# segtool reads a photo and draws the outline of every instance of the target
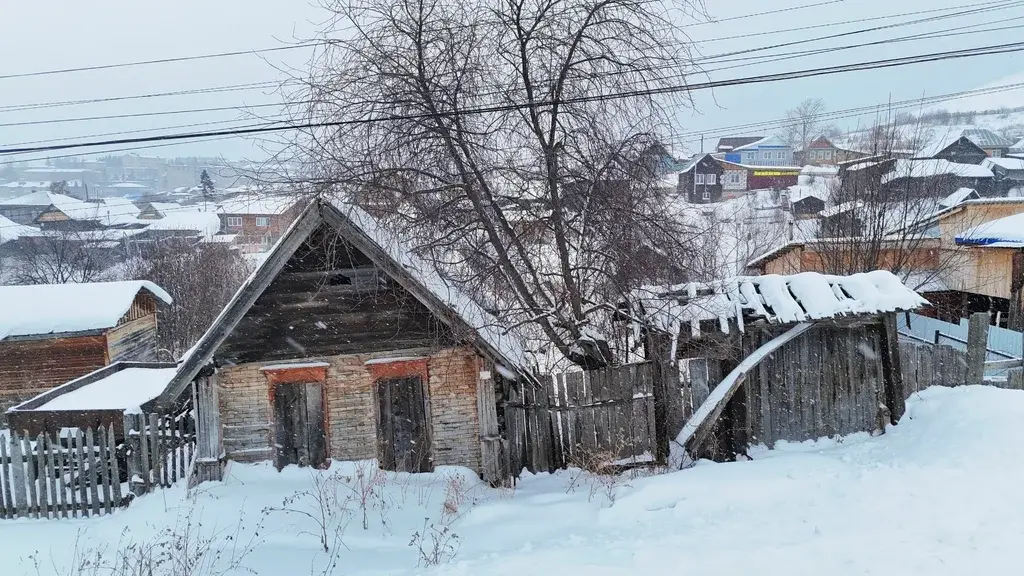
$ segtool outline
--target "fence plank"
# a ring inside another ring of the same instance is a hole
[[[76,480],[78,485],[79,507],[82,516],[86,517],[90,516],[88,489],[88,473],[87,469],[88,465],[87,449],[85,439],[81,430],[77,429],[75,433],[76,457],[79,460],[76,467],[78,472]]]
[[[557,374],[554,378],[554,382],[557,402],[560,408],[558,421],[560,441],[559,444],[561,449],[559,465],[560,469],[566,467],[571,458],[572,450],[572,420],[575,414],[570,407],[567,387],[564,374]]]
[[[33,456],[30,438],[27,436],[21,437],[22,451],[26,473],[26,481],[28,488],[28,510],[31,516],[37,518],[39,517],[39,503],[37,489],[37,472]]]
[[[59,472],[56,466],[54,450],[54,443],[51,438],[48,433],[44,437],[45,448],[44,455],[46,462],[46,473],[48,489],[48,498],[51,510],[54,518],[59,518],[62,511],[59,501],[59,487],[58,478]]]
[[[147,431],[143,438],[148,441],[149,447],[151,478],[151,486],[158,486],[162,484],[160,471],[161,465],[159,439],[159,422],[157,414],[149,414]]]
[[[40,433],[36,439],[35,463],[30,462],[30,465],[34,465],[35,469],[38,494],[38,503],[39,507],[38,512],[40,518],[49,519],[49,500],[48,496],[50,490],[48,473],[46,468],[45,445],[44,436]]]
[[[10,466],[6,465],[0,466],[0,490],[2,490],[2,501],[0,501],[0,505],[2,505],[2,518],[14,518],[14,510],[12,494],[11,474],[10,472],[13,468],[13,459],[8,460],[7,439],[0,439],[0,461],[5,462],[11,462]]]
[[[23,456],[21,440],[15,431],[10,430],[10,450],[13,491],[15,501],[16,513],[17,517],[23,517],[27,516],[29,511],[26,493],[26,488],[25,469],[23,465]]]
[[[67,446],[63,453],[65,462],[66,476],[65,482],[68,492],[69,516],[76,517],[84,515],[80,509],[80,495],[76,487],[75,480],[78,473],[77,467],[78,457],[78,451],[75,436],[70,434],[67,438]]]
[[[96,503],[102,503],[102,511],[106,514],[110,515],[110,503],[109,482],[107,458],[106,437],[101,427],[93,433],[96,444],[97,452],[94,462],[97,469],[99,482],[98,487],[94,487],[93,494],[96,495],[98,490],[99,498]],[[90,427],[89,432],[93,432]]]
[[[112,495],[114,500],[113,505],[120,507],[122,500],[121,478],[116,439],[112,423],[106,430],[107,435],[108,445],[111,451],[110,466],[110,472],[112,480]]]
[[[54,459],[55,471],[55,477],[57,493],[57,502],[60,508],[60,518],[66,518],[69,516],[67,493],[67,484],[65,480],[65,472],[66,468],[65,463],[64,452],[59,431],[54,434],[55,443],[51,446],[51,455]]]
[[[99,459],[96,452],[94,433],[92,428],[87,428],[85,437],[88,456],[85,460],[87,464],[89,473],[88,477],[91,500],[90,501],[92,514],[96,516],[100,515],[100,505],[98,491],[98,467]]]

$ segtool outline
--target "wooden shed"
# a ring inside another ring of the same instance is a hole
[[[163,289],[147,281],[20,286],[0,286],[0,409],[4,412],[12,406],[36,396],[54,387],[118,361],[155,361],[157,354],[157,302],[171,303],[171,298]]]
[[[202,337],[164,393],[160,404],[168,405],[188,396],[195,381],[198,417],[200,480],[218,479],[222,472],[220,456],[237,461],[273,460],[279,468],[291,464],[322,466],[331,458],[347,460],[376,458],[384,469],[415,472],[428,471],[441,464],[471,467],[490,480],[501,481],[502,442],[498,436],[496,388],[501,378],[513,378],[524,369],[525,357],[521,341],[458,289],[417,258],[364,211],[348,205],[317,201],[309,205]]]
[[[692,454],[725,459],[744,453],[748,446],[762,444],[772,446],[779,440],[798,441],[879,429],[889,422],[897,422],[904,412],[905,392],[902,381],[895,314],[923,307],[927,302],[887,270],[845,276],[833,276],[810,272],[786,276],[774,275],[739,277],[714,282],[643,288],[632,295],[633,317],[646,319],[643,328],[648,333],[647,354],[678,359],[704,358],[712,360],[706,399],[694,403],[676,442]]]

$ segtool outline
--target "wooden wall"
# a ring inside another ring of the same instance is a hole
[[[423,347],[441,348],[452,343],[448,329],[421,304],[374,265],[370,259],[342,240],[327,226],[315,231],[255,303],[217,352],[217,357],[235,363],[242,363],[345,354],[369,353]]]
[[[35,396],[49,389],[107,365],[105,335],[98,335],[67,338],[28,340],[0,340],[0,415],[12,406]]]
[[[106,335],[108,359],[111,363],[122,360],[143,361],[157,361],[157,317],[155,313],[151,313],[132,320],[125,322],[110,330]]]

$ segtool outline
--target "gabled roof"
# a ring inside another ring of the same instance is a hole
[[[1009,150],[1012,153],[1024,153],[1024,138],[1022,138],[1012,145]]]
[[[671,286],[648,286],[632,292],[631,303],[640,305],[639,313],[656,329],[675,334],[688,326],[693,336],[700,336],[700,320],[719,320],[720,329],[727,334],[730,330],[729,320],[734,320],[740,330],[744,330],[745,321],[760,319],[773,324],[785,324],[842,317],[915,310],[929,302],[905,286],[891,271],[880,270],[846,276],[838,276],[809,272],[787,275],[742,276],[710,282],[697,282]]]
[[[222,214],[267,215],[277,215],[286,212],[297,204],[296,198],[292,196],[276,196],[252,194],[246,194],[227,199],[219,203],[218,212]]]
[[[1,215],[0,216],[0,244],[18,239],[19,237],[28,235],[30,236],[38,234],[39,229],[19,224]]]
[[[978,199],[981,197],[976,190],[972,188],[963,187],[955,191],[939,202],[939,206],[943,208],[950,208],[958,205],[969,199]]]
[[[371,216],[358,207],[338,201],[317,200],[310,203],[249,277],[183,361],[178,371],[159,400],[165,404],[173,403],[186,390],[193,379],[210,360],[263,292],[275,279],[296,251],[317,228],[324,224],[329,225],[348,242],[368,257],[380,268],[463,338],[497,363],[512,371],[526,372],[527,361],[523,343],[514,332],[501,324],[454,284],[439,275],[433,267],[416,256]]]
[[[963,139],[979,149],[1008,148],[1013,145],[1011,141],[986,128],[954,126],[953,127],[937,128],[936,132],[921,149],[918,155],[922,157],[932,157]]]
[[[776,135],[771,135],[754,142],[736,148],[732,151],[738,151],[758,149],[763,147],[780,148],[790,148],[789,144],[785,142],[782,138]]]
[[[17,286],[0,286],[0,341],[6,338],[95,331],[114,327],[127,312],[140,292],[146,291],[165,303],[172,303],[171,296],[154,283],[145,281],[56,284]]]
[[[711,156],[711,153],[705,153],[703,154],[698,154],[693,157],[684,163],[681,169],[676,173],[685,173],[689,172],[706,157]],[[716,159],[712,157],[713,160],[718,160]]]
[[[990,169],[996,166],[1009,171],[1019,171],[1024,170],[1024,158],[1002,157],[990,157],[982,160],[982,166]]]
[[[722,152],[726,152],[734,150],[739,147],[747,145],[765,138],[762,136],[744,136],[742,137],[725,137],[720,139],[715,150]]]

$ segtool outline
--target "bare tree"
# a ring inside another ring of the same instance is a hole
[[[783,138],[796,150],[805,150],[813,139],[825,133],[835,134],[836,129],[826,123],[822,117],[826,109],[824,100],[820,98],[807,98],[794,108],[786,111],[786,122]]]
[[[66,229],[68,230],[49,230],[33,236],[21,238],[12,257],[14,271],[11,275],[16,284],[58,284],[76,282],[91,282],[100,278],[104,270],[112,261],[91,239],[88,232]]]
[[[656,185],[658,136],[669,129],[672,112],[687,101],[685,96],[657,95],[657,89],[683,85],[685,74],[693,70],[688,43],[669,13],[679,9],[701,11],[704,7],[637,0],[603,0],[566,4],[552,0],[449,3],[438,0],[322,0],[338,27],[326,30],[327,47],[312,64],[312,72],[295,101],[314,104],[295,109],[306,119],[339,123],[330,129],[307,132],[298,144],[318,194],[338,194],[367,208],[417,242],[419,252],[474,291],[507,321],[530,327],[572,361],[589,367],[613,360],[601,333],[620,296],[636,282],[677,280],[686,275],[687,255],[694,246],[692,231],[671,216],[671,198]]]
[[[247,277],[249,269],[241,255],[227,245],[197,242],[194,238],[169,237],[148,245],[142,256],[134,257],[124,266],[123,279],[150,280],[165,289],[173,298],[173,304],[160,307],[158,319],[160,325],[158,333],[159,347],[168,351],[175,358],[180,358],[203,334]]]

